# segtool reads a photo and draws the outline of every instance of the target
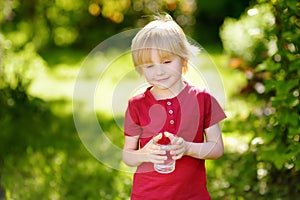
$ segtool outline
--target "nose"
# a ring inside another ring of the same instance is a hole
[[[156,66],[156,71],[155,69],[156,75],[160,75],[164,74],[164,68],[163,70],[164,67],[162,65],[158,64]]]

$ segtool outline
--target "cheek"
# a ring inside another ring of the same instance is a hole
[[[173,66],[171,70],[171,73],[174,75],[180,76],[182,73],[182,66],[180,65],[175,65],[177,66]]]
[[[150,80],[152,76],[153,78],[153,73],[149,70],[145,69],[144,68],[141,72],[144,77],[148,80],[149,78]]]

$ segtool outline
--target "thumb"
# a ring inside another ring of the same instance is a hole
[[[177,137],[173,134],[169,132],[166,131],[165,130],[164,135],[170,139],[171,141],[172,144],[176,139]]]
[[[153,140],[154,142],[158,142],[162,137],[162,133],[159,133],[159,134],[153,137]]]

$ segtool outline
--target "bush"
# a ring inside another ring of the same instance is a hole
[[[300,111],[299,97],[300,69],[300,65],[299,42],[300,44],[299,3],[295,0],[287,0],[267,1],[261,0],[254,6],[247,11],[239,20],[229,19],[225,21],[220,33],[225,50],[234,58],[231,66],[243,71],[248,79],[248,85],[242,92],[248,95],[243,98],[248,99],[254,96],[257,101],[257,108],[251,112],[246,121],[242,121],[235,127],[241,132],[245,132],[245,127],[251,127],[253,135],[249,145],[249,150],[242,154],[236,159],[235,170],[240,170],[236,177],[227,175],[234,195],[251,198],[263,197],[267,199],[293,199],[300,191],[300,187],[298,183],[300,176],[300,151],[299,147],[300,133],[299,115]],[[256,173],[245,173],[245,171],[252,170],[255,169]],[[238,181],[244,187],[235,187]]]
[[[268,4],[259,4],[251,8],[244,14],[238,20],[233,18],[226,18],[220,31],[220,35],[222,39],[223,46],[226,52],[230,54],[233,57],[241,58],[244,62],[239,65],[242,67],[249,67],[261,62],[267,57],[268,50],[272,44],[267,40],[265,39],[267,30],[274,25],[275,21],[274,15],[271,11],[271,6]]]

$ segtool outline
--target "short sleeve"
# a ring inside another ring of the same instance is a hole
[[[204,129],[205,129],[217,123],[226,118],[226,114],[224,112],[222,108],[216,99],[212,96],[208,94],[207,94],[205,98],[205,118]]]
[[[138,116],[137,110],[131,102],[132,101],[129,101],[128,106],[125,113],[124,128],[124,134],[127,136],[137,136],[141,134],[141,128]]]

